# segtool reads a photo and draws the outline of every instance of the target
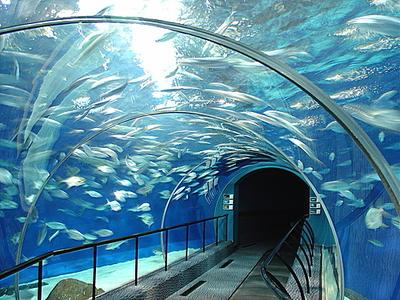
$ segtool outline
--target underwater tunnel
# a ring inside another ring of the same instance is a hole
[[[130,282],[134,286],[161,274],[172,274],[181,261],[197,271],[207,265],[202,255],[227,272],[253,250],[259,255],[243,278],[261,277],[279,298],[302,299],[295,291],[312,287],[305,297],[311,299],[315,277],[320,279],[318,290],[319,299],[400,299],[400,137],[400,51],[400,6],[396,0],[306,1],[230,1],[154,0],[148,1],[90,0],[0,0],[0,299],[51,299],[63,284],[76,284],[101,299]],[[276,274],[258,261],[261,257],[280,272],[276,254],[287,264],[284,285]],[[192,297],[209,283],[197,273],[199,279],[176,297]],[[307,276],[307,269],[319,265],[318,276]],[[234,250],[232,259],[222,257],[223,249]],[[249,295],[235,288],[234,300]],[[226,273],[225,278],[233,278],[245,269],[237,269],[234,275]],[[264,243],[264,250],[250,245]]]

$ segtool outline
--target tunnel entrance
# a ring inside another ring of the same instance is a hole
[[[276,241],[289,230],[290,224],[308,213],[309,209],[309,187],[304,181],[294,174],[286,170],[275,168],[266,168],[249,173],[239,180],[235,185],[235,204],[236,208],[235,213],[235,240],[241,245],[250,244],[259,241],[267,241],[272,243]]]

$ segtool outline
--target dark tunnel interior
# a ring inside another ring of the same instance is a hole
[[[235,238],[239,245],[244,245],[253,243],[259,241],[267,241],[273,243],[288,231],[291,224],[309,212],[309,187],[304,181],[294,174],[286,170],[274,168],[268,168],[255,171],[248,174],[239,180],[235,186],[235,200],[237,209],[235,218],[236,222],[235,227]]]

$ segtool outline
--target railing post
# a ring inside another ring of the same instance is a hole
[[[301,234],[300,239],[304,241],[304,244],[306,247],[310,257],[310,263],[312,267],[313,265],[313,258],[311,250],[307,240],[306,240]]]
[[[299,247],[303,253],[306,259],[306,260],[308,267],[309,272],[309,276],[312,277],[311,264],[311,263],[304,248],[300,243],[299,246]]]
[[[299,280],[296,274],[290,265],[277,253],[276,254],[276,255],[279,259],[287,268],[292,275],[297,285],[300,292],[301,298],[303,300],[305,300],[305,297],[303,289]]]
[[[38,264],[38,284],[37,299],[40,300],[42,299],[42,288],[43,270],[43,262],[41,259]]]
[[[312,258],[314,256],[314,252],[313,245],[309,236],[307,232],[306,231],[302,231],[302,236],[304,241],[306,240],[303,236],[303,232],[305,237],[306,236],[307,238],[308,243],[309,241],[310,250],[310,254]]]
[[[164,266],[165,271],[167,271],[168,259],[168,228],[165,232],[165,268]]]
[[[138,280],[138,271],[139,255],[139,237],[136,237],[135,242],[135,286],[137,286]]]
[[[305,220],[305,224],[308,228],[312,236],[313,240],[314,243],[315,241],[315,236],[311,225],[308,221],[308,220],[305,219],[304,222]]]
[[[202,251],[205,252],[205,248],[206,238],[205,236],[206,232],[205,228],[206,230],[206,221],[201,222],[203,223],[203,240],[202,247]]]
[[[94,245],[93,248],[93,272],[92,289],[92,299],[94,300],[96,296],[96,280],[97,262],[97,245]]]
[[[189,225],[186,225],[186,240],[185,255],[185,259],[187,262],[188,258],[188,248],[189,244],[188,246],[189,242]]]
[[[305,277],[306,281],[306,285],[307,293],[310,293],[310,287],[309,278],[305,267],[303,262],[297,253],[296,249],[290,245],[286,240],[284,243],[285,244],[292,250],[295,255],[295,259],[297,259],[301,267]]]
[[[216,221],[216,225],[215,240],[215,245],[218,246],[218,242],[219,230],[218,226],[219,224],[219,217],[217,217]]]

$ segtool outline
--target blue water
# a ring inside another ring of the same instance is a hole
[[[300,160],[305,173],[320,193],[337,230],[343,258],[345,288],[353,290],[368,299],[396,299],[399,290],[400,248],[398,214],[390,205],[390,199],[365,156],[347,134],[325,129],[335,119],[301,90],[274,73],[225,48],[182,34],[175,34],[149,26],[121,24],[75,24],[51,26],[1,35],[0,46],[0,234],[0,270],[6,269],[21,261],[55,249],[83,244],[84,239],[72,239],[64,229],[50,242],[49,238],[58,231],[44,224],[56,221],[98,240],[105,238],[94,234],[97,229],[108,229],[116,237],[201,219],[215,215],[217,201],[225,185],[244,166],[270,161],[279,166],[290,164],[269,145],[268,141],[280,148],[296,166]],[[380,119],[355,117],[399,177],[399,122],[400,34],[396,33],[400,15],[400,6],[397,1],[346,1],[155,1],[141,5],[116,2],[103,14],[137,16],[165,19],[192,25],[225,35],[282,60],[320,87],[348,112],[351,107],[369,108],[385,116]],[[93,15],[111,3],[93,3],[89,6],[80,1],[0,1],[1,27],[71,15]],[[313,141],[304,139],[289,126],[265,123],[251,116],[249,112],[263,114],[266,110],[283,112],[292,116],[289,122]],[[345,181],[355,198],[364,200],[364,207],[335,191],[327,191],[321,184],[337,180]],[[376,229],[368,229],[364,218],[371,207],[384,207],[383,225]],[[265,104],[253,104],[214,91],[230,92],[229,86],[236,91],[259,97]],[[368,15],[382,15],[379,26],[353,25],[349,21]],[[161,246],[157,236],[148,239],[143,256],[149,256]],[[288,139],[295,138],[308,145],[322,165]],[[104,265],[129,258],[128,252],[117,259],[112,250],[104,256]],[[134,192],[136,197],[117,200],[114,192],[120,190]],[[83,182],[69,188],[65,180],[77,175]],[[152,210],[140,212],[127,211],[148,202]],[[182,194],[168,195],[183,177],[187,179],[176,188],[183,186]],[[171,250],[182,250],[181,240],[171,241]],[[106,205],[107,201],[118,201],[121,209],[117,211]],[[145,213],[151,214],[151,225],[146,224],[139,216]],[[88,262],[69,268],[71,272],[90,266]],[[98,199],[88,196],[88,190],[102,194]],[[121,124],[117,119],[128,115],[132,118]],[[194,229],[193,237],[199,239],[202,233]],[[141,113],[156,113],[135,120]],[[130,186],[120,185],[120,180],[129,180]],[[207,228],[207,235],[213,238],[213,228]],[[120,251],[128,249],[129,244],[123,244]],[[54,274],[65,272],[55,267]],[[383,100],[376,100],[387,92]]]

